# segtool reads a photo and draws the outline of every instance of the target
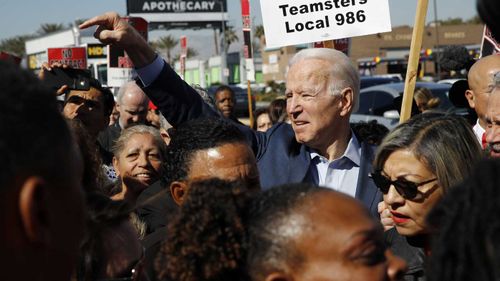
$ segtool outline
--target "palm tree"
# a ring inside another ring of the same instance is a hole
[[[186,56],[187,58],[194,57],[198,55],[198,51],[196,49],[189,47],[187,49],[187,56]],[[179,60],[180,58],[180,53],[178,54],[174,57],[174,62]]]
[[[254,29],[254,37],[258,40],[258,50],[262,53],[262,49],[264,48],[265,44],[265,34],[263,25],[256,25]],[[257,49],[257,48],[254,47],[254,49]]]
[[[154,41],[153,45],[156,49],[165,50],[167,55],[167,59],[168,63],[171,63],[172,61],[171,55],[171,51],[176,47],[179,41],[176,39],[171,35],[166,35],[168,36],[160,37],[155,43]]]
[[[225,44],[225,52],[227,53],[231,44],[239,41],[239,39],[235,30],[233,26],[227,25],[225,28],[224,34]]]
[[[65,29],[65,27],[63,24],[47,23],[43,23],[45,24],[41,24],[39,29],[37,32],[38,34],[43,35],[44,35],[56,32]]]
[[[5,51],[21,57],[25,56],[25,41],[30,39],[34,37],[31,35],[20,35],[22,36],[17,36],[1,40],[0,43],[0,51]]]
[[[254,37],[258,39],[260,43],[261,46],[265,45],[265,34],[263,25],[256,25],[254,31]]]

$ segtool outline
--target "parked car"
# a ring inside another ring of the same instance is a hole
[[[396,126],[399,121],[399,109],[394,107],[393,102],[394,98],[402,96],[404,91],[404,82],[399,82],[369,87],[361,90],[359,98],[359,109],[351,115],[351,122],[355,122],[376,120],[390,129]],[[448,93],[451,86],[450,84],[444,84],[421,82],[417,82],[415,88],[424,87],[430,90],[435,97],[439,97],[440,101],[439,109],[446,111],[450,110],[454,110],[454,108],[448,97]]]
[[[360,89],[362,89],[373,86],[384,84],[401,82],[400,78],[394,77],[388,77],[368,76],[361,76],[360,79]]]
[[[229,85],[230,88],[234,91],[236,100],[235,109],[235,113],[236,117],[247,117],[249,116],[248,111],[248,99],[247,90],[246,88],[242,88],[234,85]],[[216,89],[220,86],[212,86],[207,89],[208,93],[214,100],[215,102],[215,93]],[[255,98],[252,94],[252,107],[254,111],[256,109],[255,104]]]

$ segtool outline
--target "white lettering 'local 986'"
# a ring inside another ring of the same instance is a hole
[[[358,36],[391,31],[390,13],[388,0],[260,0],[266,39],[267,48],[271,48],[336,39]]]

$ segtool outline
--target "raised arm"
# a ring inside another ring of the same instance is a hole
[[[127,53],[136,68],[141,81],[140,85],[148,96],[159,109],[168,121],[174,126],[193,119],[204,117],[218,116],[217,112],[205,103],[200,97],[197,92],[181,79],[169,65],[157,56],[155,52],[141,35],[123,19],[117,13],[109,12],[88,20],[81,24],[79,28],[87,28],[93,26],[97,26],[94,36],[100,41],[105,44],[111,44],[123,48]]]

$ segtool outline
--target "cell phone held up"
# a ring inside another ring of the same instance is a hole
[[[59,89],[64,85],[68,86],[70,90],[75,90],[88,91],[90,88],[90,73],[88,70],[67,68],[66,69],[60,68],[54,68],[50,71],[44,68],[44,77],[43,82],[51,88],[57,91]]]

